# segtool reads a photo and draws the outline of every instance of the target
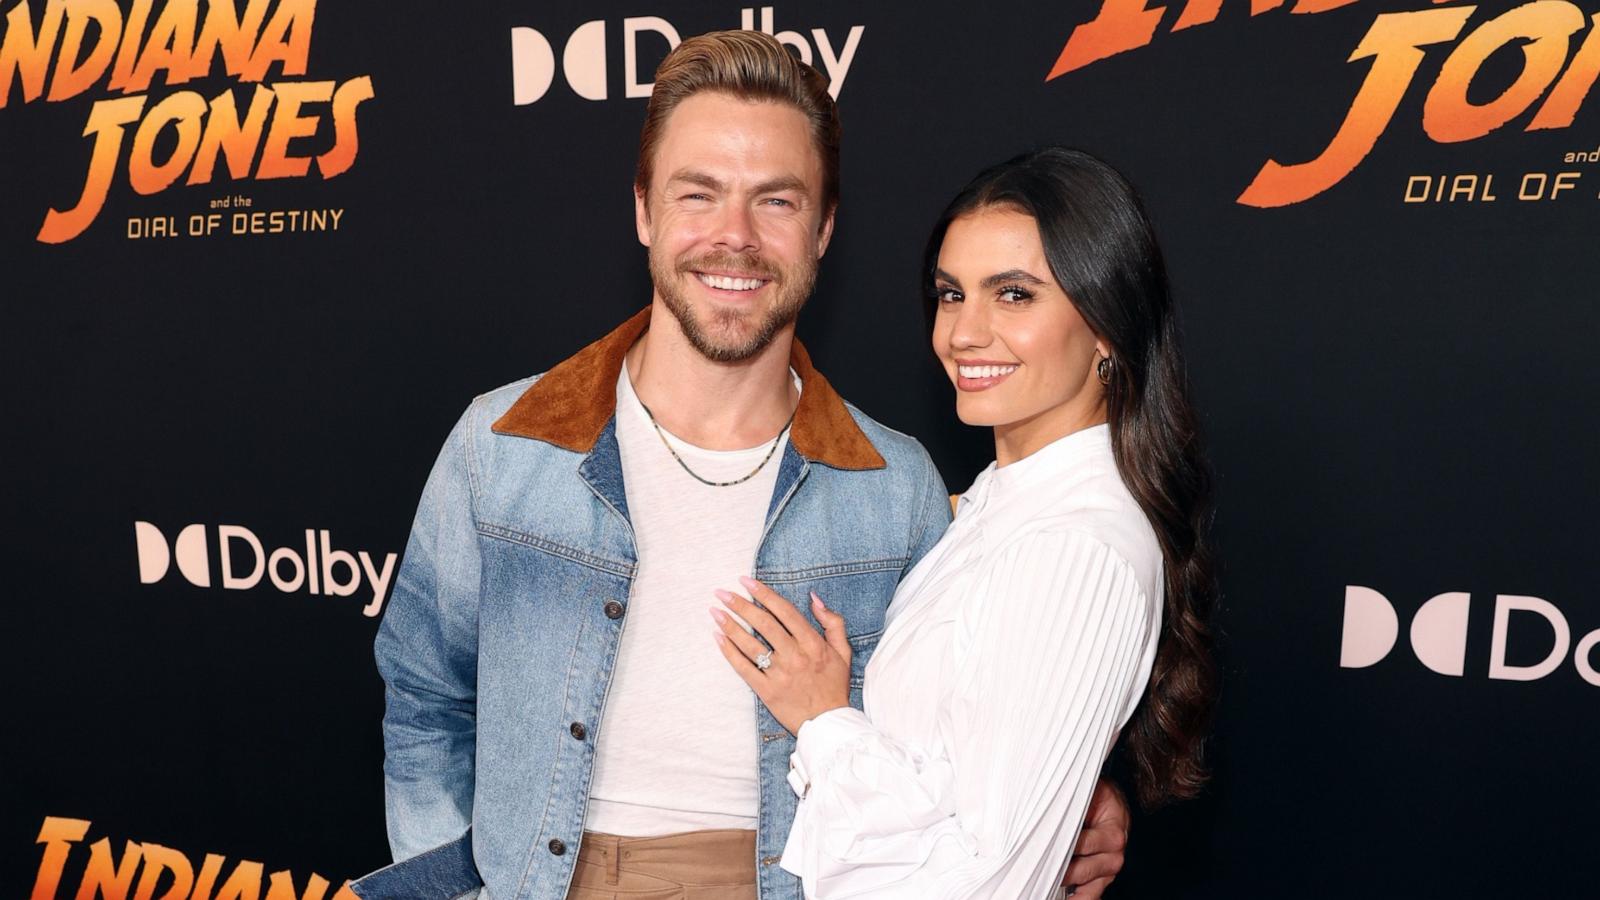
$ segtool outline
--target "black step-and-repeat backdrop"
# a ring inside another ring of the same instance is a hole
[[[474,394],[548,367],[647,302],[650,288],[630,204],[637,135],[654,66],[680,37],[730,26],[768,30],[830,76],[846,124],[839,228],[799,331],[837,387],[874,417],[923,439],[958,492],[989,458],[988,436],[955,421],[951,391],[926,351],[915,267],[928,226],[951,194],[980,167],[1047,141],[1086,147],[1123,168],[1145,193],[1168,253],[1220,487],[1222,699],[1214,746],[1215,783],[1201,800],[1138,819],[1118,897],[1594,897],[1599,811],[1600,599],[1594,588],[1600,340],[1600,1],[1076,0],[1069,2],[528,2],[389,4],[272,0],[6,0],[0,4],[0,388],[4,397],[6,738],[0,742],[0,889],[6,896],[316,900],[384,861],[380,688],[369,652],[423,479],[450,424]]]

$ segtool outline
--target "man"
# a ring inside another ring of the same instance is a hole
[[[793,740],[723,662],[710,633],[712,593],[748,573],[797,598],[814,590],[845,616],[854,649],[852,703],[896,583],[938,539],[950,517],[945,487],[922,447],[843,403],[794,339],[794,324],[832,235],[838,191],[839,122],[823,78],[766,35],[742,30],[687,40],[661,64],[643,130],[635,189],[637,235],[648,250],[654,290],[650,307],[547,373],[479,396],[454,428],[429,478],[375,650],[387,687],[385,776],[390,840],[397,862],[352,886],[363,898],[484,896],[501,900],[593,898],[690,882],[724,884],[723,897],[799,900],[800,884],[777,865],[797,801],[786,780]],[[1091,812],[1085,841],[1110,847],[1076,862],[1068,878],[1096,896],[1119,867],[1126,809],[1110,790]]]

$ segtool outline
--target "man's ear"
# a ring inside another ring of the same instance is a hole
[[[819,259],[825,254],[831,240],[835,222],[836,205],[828,211],[822,220],[819,231],[818,251],[817,255]]]
[[[638,240],[645,247],[651,247],[650,222],[646,194],[636,185],[634,189],[636,229]]]

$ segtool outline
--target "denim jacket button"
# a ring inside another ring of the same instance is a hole
[[[559,839],[551,839],[548,844],[548,849],[553,855],[560,856],[566,852],[566,845]]]
[[[572,736],[580,741],[585,739],[586,735],[586,727],[581,723],[575,722],[570,725],[569,730]]]
[[[625,609],[622,604],[615,600],[609,600],[604,606],[605,615],[609,618],[615,620],[621,618]]]

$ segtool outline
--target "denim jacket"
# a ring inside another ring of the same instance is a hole
[[[615,429],[615,387],[626,352],[648,326],[649,309],[546,373],[479,396],[453,428],[427,482],[374,650],[386,688],[384,768],[388,833],[396,863],[352,884],[362,898],[453,898],[481,891],[480,900],[561,900],[567,893],[581,839],[595,751],[637,564]],[[791,361],[803,387],[751,574],[793,599],[814,590],[845,617],[853,646],[850,701],[859,708],[862,673],[882,630],[884,613],[897,582],[938,540],[951,517],[945,485],[921,445],[873,421],[841,400],[796,341]],[[801,900],[800,882],[777,866],[798,800],[785,781],[794,739],[752,694],[758,733],[726,738],[758,742],[760,771],[756,867],[760,900]]]

